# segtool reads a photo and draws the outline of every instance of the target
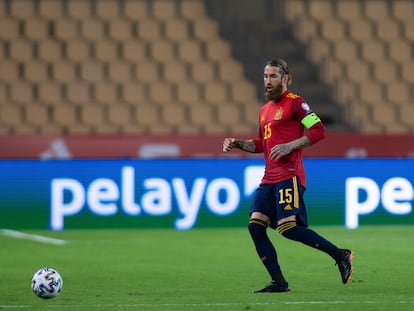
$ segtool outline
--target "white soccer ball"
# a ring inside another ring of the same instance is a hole
[[[35,273],[32,279],[31,287],[35,295],[39,297],[44,299],[48,299],[53,298],[59,295],[62,289],[63,285],[63,280],[61,276],[55,269],[51,268],[41,268]]]

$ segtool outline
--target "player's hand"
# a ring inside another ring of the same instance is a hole
[[[288,155],[292,150],[289,144],[278,144],[280,145],[276,145],[273,147],[271,149],[269,156],[270,159],[274,160],[274,159],[278,160],[284,156]]]
[[[235,140],[237,139],[233,138],[225,138],[223,142],[223,152],[228,152],[235,147]]]

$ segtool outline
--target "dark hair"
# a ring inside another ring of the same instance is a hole
[[[292,82],[292,74],[290,73],[288,65],[286,61],[280,58],[274,58],[276,59],[271,59],[267,61],[266,66],[278,67],[283,75],[287,74],[289,78],[288,80],[288,84],[291,84]]]

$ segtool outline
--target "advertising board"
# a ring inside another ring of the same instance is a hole
[[[0,160],[0,228],[19,229],[42,229],[59,230],[79,228],[174,228],[178,230],[207,227],[242,227],[247,225],[250,201],[263,173],[263,161],[256,159],[183,159],[97,160]],[[413,208],[414,190],[414,159],[305,159],[308,190],[305,194],[310,225],[340,225],[352,229],[365,224],[414,224]]]

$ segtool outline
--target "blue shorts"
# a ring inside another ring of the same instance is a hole
[[[303,196],[306,189],[300,184],[297,177],[293,177],[293,178],[273,184],[262,184],[257,189],[250,207],[250,214],[254,212],[260,212],[268,216],[271,222],[269,227],[276,229],[278,220],[292,215],[296,215],[296,220],[299,225],[307,227],[308,225],[307,214]]]

